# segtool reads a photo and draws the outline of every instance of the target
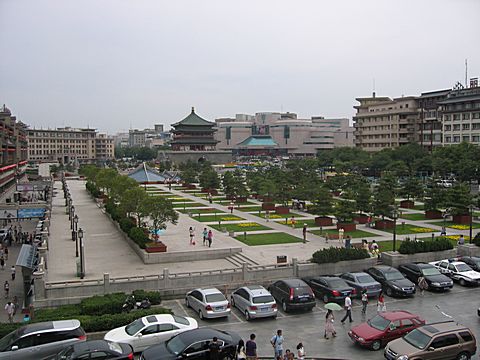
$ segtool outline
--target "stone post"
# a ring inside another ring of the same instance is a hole
[[[296,258],[292,258],[293,273],[293,277],[298,277],[298,259]]]
[[[45,280],[43,275],[41,276],[35,276],[34,274],[35,280],[35,298],[38,299],[46,299]]]
[[[103,293],[105,294],[109,294],[110,292],[110,277],[109,273],[104,273],[103,276],[103,287],[104,285]]]
[[[243,281],[247,281],[248,277],[248,264],[245,262],[243,262],[242,265],[242,277]]]
[[[170,284],[169,277],[169,270],[168,268],[164,268],[163,273],[163,278],[164,282],[163,285],[164,289],[168,289]]]

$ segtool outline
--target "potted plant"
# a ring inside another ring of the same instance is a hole
[[[419,180],[415,176],[410,176],[404,183],[400,193],[406,198],[400,202],[400,207],[404,208],[408,208],[410,209],[414,208],[414,199],[421,199],[423,196],[424,190],[423,192],[423,187]]]
[[[319,215],[319,216],[315,218],[315,224],[319,226],[332,226],[333,222],[332,223],[332,218],[327,215],[332,215],[333,203],[332,197],[328,189],[322,186],[318,190],[312,205],[310,209],[312,213]]]
[[[471,218],[469,206],[472,205],[473,201],[470,191],[467,185],[463,184],[457,184],[447,190],[446,202],[446,206],[451,209],[450,212],[452,215],[454,223],[463,225],[470,224]]]
[[[356,231],[356,225],[353,221],[353,215],[355,210],[354,203],[349,199],[344,200],[338,200],[334,208],[334,214],[338,220],[337,225],[337,229],[344,229],[345,232]]]
[[[437,185],[436,182],[433,181],[429,183],[424,203],[425,217],[428,219],[441,219],[443,215],[439,209],[445,204],[444,197],[445,199],[445,190]]]

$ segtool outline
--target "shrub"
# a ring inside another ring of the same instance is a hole
[[[106,314],[116,314],[122,312],[122,307],[124,303],[127,296],[123,293],[114,293],[101,296],[95,296],[82,300],[80,304],[80,314],[85,315],[94,315],[98,316]]]
[[[399,249],[400,254],[411,254],[427,252],[431,252],[448,250],[453,249],[453,245],[451,241],[444,237],[438,237],[434,240],[420,241],[414,241],[408,240],[401,242]]]
[[[148,298],[150,301],[152,305],[159,305],[161,302],[161,296],[159,292],[157,291],[133,290],[133,294],[135,297],[136,301],[140,301],[146,298]]]
[[[473,239],[472,240],[472,241],[475,245],[480,247],[480,233],[477,233]]]
[[[331,247],[330,248],[322,249],[315,252],[312,257],[312,262],[321,264],[322,263],[332,263],[340,261],[355,260],[371,257],[365,249],[350,248],[350,249],[343,248]]]
[[[98,198],[100,195],[100,191],[95,185],[95,184],[88,180],[85,186],[86,186],[87,191],[89,191],[92,196],[96,198]]]
[[[149,240],[148,236],[145,233],[143,228],[136,227],[132,227],[134,228],[131,228],[128,234],[131,239],[141,248],[144,249],[146,248],[146,244]]]
[[[120,228],[127,234],[129,234],[130,230],[135,226],[134,222],[129,218],[121,218],[119,222]]]
[[[35,321],[49,321],[54,318],[58,320],[71,319],[81,314],[81,308],[77,305],[65,305],[57,308],[47,308],[35,310]]]

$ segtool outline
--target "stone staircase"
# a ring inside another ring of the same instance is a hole
[[[225,260],[238,267],[242,267],[244,262],[245,263],[249,266],[254,266],[259,265],[258,263],[248,257],[244,254],[240,252],[239,252],[232,255],[226,257]]]

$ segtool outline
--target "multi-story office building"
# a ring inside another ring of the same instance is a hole
[[[88,162],[93,162],[97,160],[104,160],[113,158],[113,138],[102,135],[103,136],[97,138],[97,131],[94,129],[78,129],[66,127],[65,128],[49,129],[28,129],[29,160],[40,162],[58,162],[65,164],[73,161],[81,163]]]
[[[147,136],[147,131],[145,130],[140,130],[134,129],[136,130],[130,130],[129,133],[129,140],[128,145],[131,147],[144,147],[145,145],[146,140]]]
[[[420,95],[417,99],[417,103],[419,112],[419,119],[417,131],[418,139],[417,137],[417,142],[427,150],[432,151],[434,147],[443,145],[442,130],[442,113],[440,108],[439,110],[439,102],[445,100],[451,89],[437,91],[425,92]]]
[[[234,155],[247,156],[263,155],[276,156],[280,155],[309,156],[315,155],[320,150],[343,146],[353,146],[353,129],[349,124],[349,119],[326,119],[322,117],[313,117],[309,119],[298,119],[295,113],[262,112],[254,115],[237,114],[235,118],[224,118],[216,119],[217,131],[214,136],[218,142],[217,149],[222,150],[231,150]]]

